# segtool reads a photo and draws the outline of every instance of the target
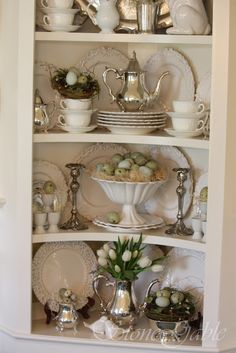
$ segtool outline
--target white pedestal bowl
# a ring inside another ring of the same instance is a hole
[[[145,219],[137,213],[136,206],[148,200],[157,190],[165,181],[137,182],[132,182],[116,181],[100,179],[92,176],[92,179],[99,183],[102,188],[105,192],[108,197],[112,202],[117,203],[122,205],[121,218],[120,225],[133,226],[145,224]]]

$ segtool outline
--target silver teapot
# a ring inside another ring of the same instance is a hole
[[[79,317],[78,312],[77,312],[73,303],[59,303],[59,311],[55,319],[57,322],[56,329],[61,332],[65,329],[72,328],[76,331]]]
[[[39,93],[39,89],[36,89],[35,93],[34,114],[34,119],[33,123],[35,132],[47,132],[50,122],[50,118],[53,114],[56,108],[56,105],[54,101],[52,101],[46,104],[44,103],[42,98]]]
[[[134,111],[141,110],[159,97],[162,79],[170,73],[168,71],[164,72],[160,77],[157,82],[155,90],[153,92],[149,92],[146,86],[145,81],[145,72],[141,70],[140,66],[137,60],[135,50],[132,57],[129,62],[127,69],[120,71],[114,68],[108,68],[104,71],[103,76],[103,80],[108,90],[113,102],[115,101],[118,105],[122,111]],[[116,79],[119,79],[123,82],[121,90],[116,94],[112,92],[112,90],[107,81],[107,75],[111,72],[116,74]]]

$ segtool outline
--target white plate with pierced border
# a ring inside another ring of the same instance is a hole
[[[50,309],[57,312],[58,310],[58,303],[60,300],[58,291],[62,288],[70,289],[77,294],[78,298],[76,309],[80,309],[86,305],[88,301],[87,297],[92,297],[94,293],[92,283],[92,276],[91,271],[95,271],[97,267],[97,261],[93,252],[89,246],[83,242],[76,242],[56,242],[44,243],[38,250],[34,256],[32,266],[32,286],[35,294],[39,301],[44,305],[49,301]]]
[[[40,193],[42,192],[43,185],[45,181],[51,181],[55,184],[56,188],[55,192],[60,206],[61,206],[62,211],[66,204],[68,192],[68,188],[64,174],[58,166],[48,161],[42,160],[35,160],[33,163],[33,202],[38,202],[37,197],[40,197]]]
[[[159,110],[165,110],[167,111],[172,109],[172,104],[173,100],[194,100],[195,88],[194,76],[190,65],[185,57],[177,51],[171,48],[165,48],[156,52],[149,58],[144,66],[146,84],[149,91],[154,91],[158,79],[164,71],[169,71],[169,75],[162,80],[161,84],[160,95],[158,101],[154,102],[152,106]]]
[[[188,291],[193,294],[197,302],[197,311],[203,313],[203,306],[204,284],[204,277],[205,255],[201,252],[193,250],[178,248],[174,248],[166,255],[168,256],[164,271],[160,273],[161,283],[162,287],[175,287],[181,290]],[[197,319],[197,312],[196,317]]]
[[[117,153],[124,154],[128,152],[128,151],[124,146],[116,144],[104,143],[98,143],[90,146],[83,151],[76,157],[75,156],[74,162],[83,164],[86,168],[81,174],[79,179],[80,187],[77,196],[77,203],[78,209],[80,214],[89,220],[93,220],[97,216],[101,216],[105,214],[110,211],[115,211],[119,212],[121,210],[121,206],[112,202],[106,195],[105,193],[97,182],[91,178],[91,174],[96,170],[96,165],[99,163],[109,162],[113,154]]]
[[[190,164],[185,156],[178,148],[170,146],[152,146],[148,147],[146,152],[151,154],[151,155],[155,160],[159,161],[162,166],[167,169],[168,175],[168,180],[160,186],[155,195],[144,204],[146,211],[150,214],[154,214],[159,216],[164,219],[167,224],[176,221],[176,219],[178,208],[178,202],[177,198],[176,189],[178,185],[176,174],[172,169],[180,167],[183,168],[191,168]],[[185,215],[188,211],[192,203],[193,191],[193,183],[192,174],[190,173],[187,180],[184,185],[186,189],[186,193],[184,199],[184,205],[183,212]]]
[[[85,71],[92,71],[99,83],[100,87],[100,91],[99,96],[93,99],[93,107],[100,109],[104,109],[109,108],[110,111],[112,105],[118,112],[119,109],[116,103],[112,104],[112,100],[109,94],[108,90],[103,81],[102,76],[107,67],[114,68],[121,70],[126,69],[128,65],[129,61],[128,57],[118,50],[111,47],[99,47],[101,48],[92,49],[84,56],[76,66]],[[108,82],[112,89],[114,93],[118,92],[121,88],[122,84],[120,80],[114,78],[116,76],[111,74],[108,78]]]
[[[50,73],[50,68],[52,71],[52,73],[55,72],[56,68],[54,65],[47,62],[41,61],[36,61],[34,67],[34,89],[38,89],[39,93],[42,98],[44,103],[47,104],[50,102],[55,101],[57,108],[60,100],[60,96],[58,92],[52,88],[51,84]],[[50,117],[50,121],[49,125],[48,130],[52,129],[56,124],[57,122],[58,113],[58,109],[56,109],[53,114],[53,115],[48,116]]]

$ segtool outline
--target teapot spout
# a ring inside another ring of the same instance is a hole
[[[149,99],[150,101],[157,100],[159,98],[161,86],[161,83],[164,77],[165,77],[170,74],[169,73],[168,71],[167,71],[163,73],[160,77],[158,81],[155,89],[154,92],[150,92],[149,95]]]

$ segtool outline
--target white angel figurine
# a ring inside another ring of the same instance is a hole
[[[173,34],[202,35],[208,35],[211,31],[211,27],[209,23],[205,8],[202,0],[168,0],[168,5],[169,5],[171,20],[172,18],[173,27],[168,28],[166,32],[169,34]]]

